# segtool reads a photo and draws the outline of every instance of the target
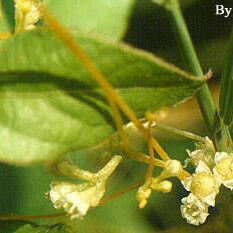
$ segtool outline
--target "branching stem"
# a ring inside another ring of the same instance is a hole
[[[94,65],[91,60],[80,47],[76,41],[72,37],[69,32],[65,30],[53,16],[49,13],[45,7],[41,6],[41,11],[44,19],[47,23],[51,31],[53,31],[67,46],[70,50],[80,61],[86,68],[89,72],[93,78],[104,91],[108,100],[113,107],[114,107],[113,112],[114,118],[117,123],[119,128],[120,128],[119,116],[115,115],[116,111],[115,106],[111,103],[113,102],[115,103],[128,118],[128,119],[132,121],[139,131],[142,133],[146,140],[150,139],[149,138],[149,132],[138,119],[134,112],[116,92],[112,85],[111,85],[103,75]],[[164,151],[157,141],[157,140],[153,138],[154,145],[156,150],[161,157],[166,160],[166,157]]]

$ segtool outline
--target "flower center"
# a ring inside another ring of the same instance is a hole
[[[191,203],[187,205],[187,210],[188,214],[192,215],[192,216],[197,214],[198,211],[199,213],[199,210],[197,206],[195,204]]]
[[[216,191],[216,185],[214,177],[210,174],[204,173],[199,173],[194,176],[190,189],[192,193],[198,196],[205,197]]]

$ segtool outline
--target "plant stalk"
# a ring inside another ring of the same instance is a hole
[[[196,95],[198,103],[202,113],[204,119],[210,132],[214,137],[216,146],[219,151],[228,151],[232,149],[232,140],[228,129],[225,125],[221,123],[220,119],[219,114],[216,108],[207,84],[205,83],[197,93]],[[204,74],[199,61],[191,38],[180,7],[178,0],[170,0],[170,4],[169,9],[171,13],[173,19],[174,25],[174,30],[176,34],[177,40],[183,56],[187,68],[193,75],[197,76],[202,77]]]

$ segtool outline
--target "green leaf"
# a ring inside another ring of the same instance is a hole
[[[26,221],[0,221],[0,233],[12,233],[16,231],[21,227],[27,224],[30,224],[30,222]]]
[[[63,224],[46,225],[42,226],[33,226],[28,224],[21,227],[16,231],[13,233],[72,233],[71,229],[65,225]]]
[[[66,47],[54,36],[44,29],[20,34],[7,40],[1,41],[0,48],[2,54],[0,61],[0,161],[14,164],[23,165],[50,160],[71,151],[84,149],[100,143],[111,135],[115,129],[110,109],[101,90],[88,73]],[[75,32],[74,37],[79,40],[81,46],[116,89],[119,94],[136,113],[138,117],[143,117],[146,110],[154,111],[165,106],[172,106],[192,95],[203,82],[154,56],[119,43],[115,44],[107,41]]]
[[[229,44],[226,51],[225,66],[223,74],[221,81],[220,92],[219,102],[220,108],[220,114],[223,119],[225,124],[228,125],[232,124],[233,117],[233,70],[233,29],[229,40]]]
[[[129,19],[130,14],[135,0],[96,0],[65,0],[45,0],[44,3],[52,12],[59,20],[62,24],[73,29],[78,29],[87,32],[92,32],[100,34],[112,39],[117,40],[122,38],[126,31]]]

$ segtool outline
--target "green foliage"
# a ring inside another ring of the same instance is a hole
[[[14,29],[14,4],[12,0],[4,0],[0,2],[0,32],[12,32]]]
[[[47,225],[40,225],[42,226],[36,225],[31,225],[27,224],[17,229],[16,231],[12,232],[13,233],[73,233],[70,228],[65,225],[61,224]]]
[[[0,233],[14,233],[18,229],[23,226],[27,224],[29,224],[29,222],[25,221],[0,221]]]
[[[70,151],[86,148],[101,142],[114,132],[114,126],[109,107],[101,90],[83,67],[60,41],[46,30],[39,30],[33,32],[23,33],[1,42],[2,58],[0,59],[1,87],[0,111],[1,111],[0,155],[1,161],[16,164],[27,164],[49,160]],[[138,117],[143,117],[145,110],[154,111],[164,106],[171,106],[194,94],[196,90],[203,83],[188,74],[174,67],[151,55],[120,44],[114,44],[75,32],[73,35],[80,41],[81,46],[129,105],[136,113]]]
[[[103,92],[80,63],[58,39],[42,28],[34,31],[20,34],[4,41],[0,41],[0,162],[16,165],[29,165],[55,159],[68,153],[77,159],[79,165],[96,170],[104,158],[104,152],[113,150],[108,144],[101,143],[115,132],[115,125]],[[43,0],[44,3],[63,25],[72,30],[73,36],[122,97],[136,113],[138,117],[143,117],[146,110],[155,111],[164,106],[173,106],[196,93],[206,80],[192,76],[148,53],[140,51],[121,43],[106,41],[105,37],[115,41],[124,38],[129,43],[165,56],[169,60],[181,65],[180,60],[169,25],[169,16],[163,9],[153,4],[151,0],[65,0]],[[0,233],[125,233],[212,232],[229,232],[214,226],[223,219],[219,213],[226,206],[233,206],[227,201],[219,210],[210,210],[216,214],[210,216],[206,225],[197,229],[187,225],[180,215],[180,200],[184,195],[183,187],[175,182],[172,193],[167,195],[155,193],[144,210],[138,210],[134,191],[93,210],[82,220],[71,221],[67,218],[39,220],[36,224],[24,221],[14,221],[0,222]],[[52,204],[44,200],[43,195],[49,188],[49,183],[53,179],[40,168],[33,166],[22,168],[0,164],[0,190],[0,215],[10,214],[23,215],[37,215],[53,213]],[[192,0],[179,1],[184,9],[188,25],[194,37],[195,47],[199,48],[199,54],[206,70],[212,67],[214,71],[220,71],[222,59],[221,52],[223,50],[231,22],[226,20],[223,24],[217,17],[213,17],[210,1]],[[125,159],[123,163],[113,178],[114,186],[110,193],[137,181],[145,174],[147,167]],[[3,18],[0,22],[0,31],[14,31],[14,9],[12,0],[2,0]],[[191,147],[191,142],[164,140],[165,150],[174,158],[184,161],[185,150]],[[133,150],[144,148],[145,140],[132,134],[130,140]],[[80,150],[96,145],[99,146],[84,152]],[[211,29],[220,22],[219,30]],[[231,214],[227,215],[226,219],[230,222]],[[228,106],[232,106],[229,98]],[[124,117],[124,123],[129,122]],[[232,58],[228,58],[229,64]],[[216,47],[218,52],[216,57]]]
[[[149,225],[141,212],[137,207],[135,199],[135,190],[134,192],[129,193],[117,200],[112,201],[108,203],[101,207],[101,206],[97,208],[90,213],[88,218],[85,218],[81,221],[74,221],[69,223],[71,228],[75,230],[75,233],[81,232],[85,232],[88,225],[88,233],[127,233],[156,233],[155,229]]]
[[[111,0],[84,0],[55,0],[45,0],[44,3],[52,12],[59,20],[62,24],[72,29],[76,29],[81,30],[87,32],[92,32],[100,34],[112,39],[117,40],[122,38],[127,28],[128,22],[133,5],[135,1],[133,0],[117,0],[119,1]]]

